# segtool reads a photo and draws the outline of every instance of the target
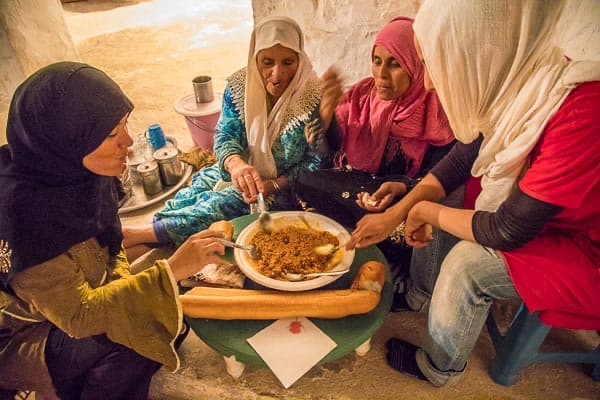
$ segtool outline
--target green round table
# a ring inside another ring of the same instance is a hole
[[[185,317],[191,328],[206,344],[224,356],[227,366],[227,371],[236,378],[240,377],[245,363],[262,366],[267,366],[246,340],[274,322],[274,320],[226,320],[204,319]],[[319,364],[334,360],[356,350],[357,354],[364,355],[370,348],[370,338],[383,323],[390,309],[393,297],[391,280],[389,271],[386,267],[386,277],[379,304],[370,313],[353,315],[338,319],[328,319],[310,318],[311,321],[336,342],[337,346],[321,360]],[[320,289],[345,289],[349,288],[359,268],[367,261],[373,260],[382,262],[387,267],[387,262],[379,249],[375,246],[370,246],[362,249],[356,249],[354,261],[351,266],[351,271],[330,284]],[[251,214],[231,220],[234,226],[234,239],[249,224],[257,219],[257,214]],[[244,288],[251,289],[269,289],[246,278]],[[228,248],[224,257],[233,263],[233,250]]]

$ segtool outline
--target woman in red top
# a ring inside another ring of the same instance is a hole
[[[460,376],[487,317],[492,299],[520,297],[531,311],[540,311],[540,317],[546,324],[566,328],[600,329],[600,143],[597,139],[600,126],[600,68],[599,63],[567,61],[554,42],[555,28],[562,14],[563,2],[548,8],[544,2],[533,1],[484,3],[467,1],[428,0],[422,5],[414,25],[417,47],[426,66],[425,86],[436,91],[459,142],[448,155],[401,201],[381,214],[368,215],[358,223],[348,247],[361,247],[382,240],[404,221],[406,243],[427,252],[433,226],[445,232],[435,239],[435,250],[451,248],[443,260],[428,278],[435,283],[429,308],[429,334],[420,348],[395,338],[388,342],[388,362],[397,369],[428,380],[436,386],[448,384]],[[475,209],[459,209],[442,206],[437,202],[472,177],[481,178],[481,190],[475,202]],[[417,257],[413,256],[412,273],[429,266],[415,264]],[[421,277],[416,272],[412,277],[418,281]]]

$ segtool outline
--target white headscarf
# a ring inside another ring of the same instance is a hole
[[[476,209],[494,211],[511,193],[527,165],[527,158],[549,120],[575,85],[582,82],[600,80],[600,62],[567,61],[561,49],[556,46],[556,27],[564,7],[564,2],[549,2],[541,0],[500,0],[488,1],[466,0],[426,0],[415,17],[414,30],[422,49],[425,64],[456,137],[460,142],[471,143],[481,132],[484,137],[479,154],[471,171],[474,176],[482,176],[482,191],[476,202]]]
[[[278,175],[271,149],[272,144],[281,132],[284,116],[289,107],[293,106],[303,92],[304,87],[309,79],[317,77],[311,63],[304,51],[304,43],[303,34],[297,23],[288,17],[269,17],[257,24],[252,34],[250,45],[247,69],[247,76],[244,107],[246,128],[250,154],[249,163],[255,167],[263,178],[274,178]],[[298,55],[299,61],[297,71],[286,89],[268,114],[266,100],[266,90],[259,72],[256,59],[257,54],[261,50],[269,48],[277,44],[295,51]]]

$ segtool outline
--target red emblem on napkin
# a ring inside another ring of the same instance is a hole
[[[303,327],[300,321],[296,320],[297,321],[292,321],[289,326],[289,331],[294,334],[300,334]]]

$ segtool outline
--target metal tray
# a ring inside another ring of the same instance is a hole
[[[132,188],[132,195],[121,207],[118,212],[119,215],[125,214],[134,211],[139,210],[154,204],[167,198],[173,194],[182,187],[191,175],[192,173],[192,166],[184,163],[184,170],[181,179],[174,185],[168,186],[163,188],[163,191],[153,195],[146,195],[141,184],[134,184]]]

